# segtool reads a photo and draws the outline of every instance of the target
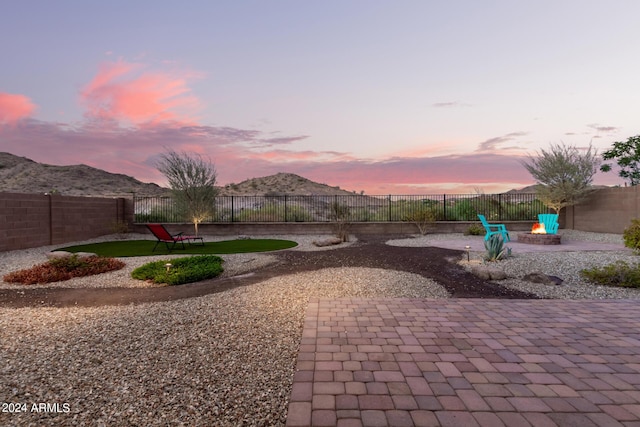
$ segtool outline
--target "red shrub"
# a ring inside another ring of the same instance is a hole
[[[3,280],[7,282],[27,284],[47,283],[68,280],[75,277],[80,277],[98,274],[123,268],[126,263],[112,258],[94,256],[83,258],[72,255],[73,256],[51,260],[49,262],[37,265],[31,268],[10,273],[4,276]]]

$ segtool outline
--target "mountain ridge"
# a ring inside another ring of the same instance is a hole
[[[171,190],[153,183],[145,183],[125,174],[113,173],[82,164],[62,166],[39,163],[25,157],[18,156],[7,152],[0,152],[0,192],[27,193],[52,193],[70,196],[113,197],[131,197],[134,193],[138,196],[169,196]],[[239,183],[233,183],[218,187],[220,196],[241,196],[320,195],[345,195],[362,194],[342,189],[338,186],[331,186],[313,181],[293,173],[280,172],[273,175],[245,180]],[[529,186],[519,190],[511,190],[505,193],[535,192],[535,186]]]
[[[0,192],[27,193],[51,193],[72,196],[115,197],[130,197],[134,193],[138,196],[170,196],[170,189],[151,183],[145,183],[125,174],[113,173],[82,164],[61,166],[39,163],[27,158],[0,151]],[[248,179],[239,183],[218,187],[221,196],[239,195],[255,195],[259,196],[270,195],[348,195],[354,193],[324,184],[315,182],[296,174],[280,172],[266,177]]]

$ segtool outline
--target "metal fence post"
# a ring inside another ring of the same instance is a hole
[[[285,222],[288,222],[288,211],[287,200],[287,196],[285,193],[284,198],[284,218]]]
[[[443,213],[444,221],[447,221],[447,209],[446,194],[443,194]]]
[[[231,222],[233,222],[235,221],[234,212],[235,212],[234,207],[234,197],[235,196],[231,195]]]

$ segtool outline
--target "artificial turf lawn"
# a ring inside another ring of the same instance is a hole
[[[191,245],[185,242],[185,249],[178,243],[170,253],[163,243],[158,244],[154,252],[155,240],[123,240],[73,246],[56,249],[61,251],[76,252],[88,252],[95,253],[100,256],[111,257],[123,257],[146,256],[173,254],[225,254],[255,252],[262,252],[286,249],[297,246],[296,242],[287,240],[265,239],[242,239],[236,240],[213,242],[205,242],[204,246],[197,244]]]

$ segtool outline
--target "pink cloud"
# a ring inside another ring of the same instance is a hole
[[[198,99],[192,94],[187,82],[188,77],[192,77],[193,73],[186,73],[187,77],[179,76],[174,76],[164,72],[147,71],[143,64],[129,63],[122,61],[102,63],[99,69],[98,74],[85,86],[80,95],[81,102],[87,109],[87,117],[104,120],[127,121],[138,125],[145,124],[156,124],[161,122],[172,121],[187,123],[194,123],[195,119],[192,114],[200,105]]]
[[[12,94],[0,92],[0,123],[13,124],[22,119],[30,117],[35,110],[35,106],[28,97],[18,94]]]

